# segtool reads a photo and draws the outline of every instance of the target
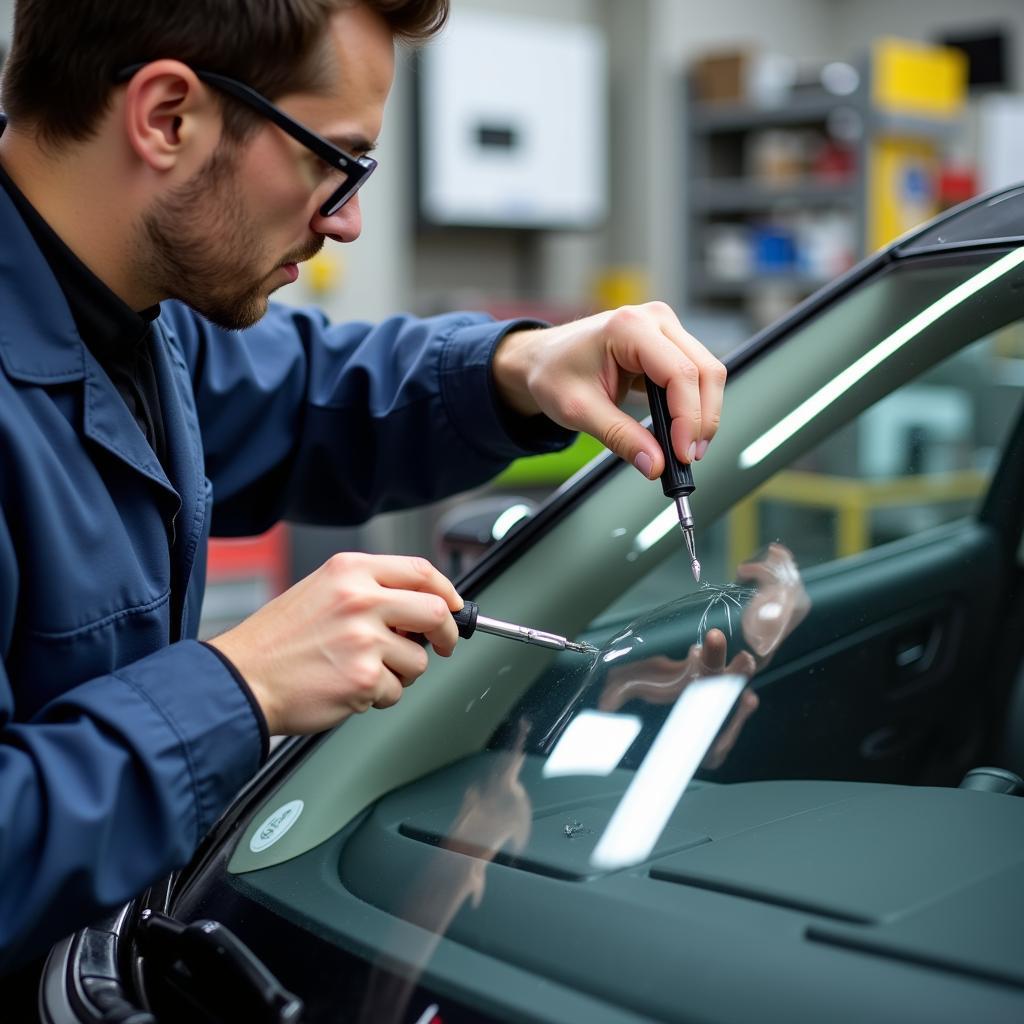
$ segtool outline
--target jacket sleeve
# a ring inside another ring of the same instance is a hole
[[[326,525],[354,525],[377,513],[429,502],[483,483],[519,456],[564,448],[575,436],[542,416],[527,419],[502,411],[491,378],[491,356],[500,339],[513,328],[539,325],[533,322],[495,322],[482,313],[463,313],[429,319],[398,316],[377,325],[358,323],[330,325],[320,312],[273,305],[258,325],[238,333],[214,328],[179,303],[166,303],[161,321],[181,347],[192,375],[209,476],[215,493],[214,532],[220,534],[259,533],[281,518]]]
[[[53,942],[115,908],[189,860],[197,844],[241,786],[258,767],[261,755],[260,727],[246,697],[216,655],[194,640],[176,644],[111,674],[84,682],[51,702],[28,722],[12,722],[14,699],[4,664],[0,662],[0,974],[44,952]],[[5,522],[0,515],[0,650],[8,650],[12,634],[17,570]]]

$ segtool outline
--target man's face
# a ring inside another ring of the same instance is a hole
[[[297,265],[319,252],[327,236],[346,242],[357,238],[362,228],[358,194],[329,219],[318,213],[334,185],[325,175],[327,165],[268,121],[239,144],[224,139],[206,165],[192,179],[155,201],[143,218],[147,260],[158,292],[181,300],[212,321],[231,330],[250,326],[265,314],[270,293],[298,277]],[[385,22],[365,7],[350,7],[333,15],[325,44],[330,61],[329,85],[322,92],[297,94],[282,98],[278,104],[285,112],[355,156],[366,152],[378,135],[394,69],[393,39]]]

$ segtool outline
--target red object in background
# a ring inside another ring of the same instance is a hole
[[[219,538],[210,540],[208,546],[207,585],[236,580],[259,578],[267,581],[272,596],[279,594],[288,588],[290,581],[290,552],[287,526],[283,523],[277,525],[262,535],[245,538]]]
[[[856,168],[856,156],[852,148],[832,140],[827,140],[816,153],[811,167],[812,175],[816,180],[836,183],[852,181]]]
[[[947,165],[940,170],[938,185],[938,200],[941,208],[949,208],[974,197],[978,192],[977,176],[974,168],[961,166]]]

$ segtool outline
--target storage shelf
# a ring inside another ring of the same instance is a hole
[[[858,188],[855,182],[830,182],[812,181],[776,186],[748,179],[715,179],[695,182],[693,186],[693,206],[696,211],[709,213],[754,212],[784,205],[805,207],[809,205],[818,206],[849,205],[858,202]]]
[[[939,120],[913,115],[874,111],[871,115],[870,129],[876,134],[903,137],[916,137],[930,139],[947,139],[955,136],[962,126],[958,120]]]
[[[690,108],[690,128],[698,132],[716,132],[739,131],[761,127],[789,126],[824,122],[835,111],[841,108],[857,109],[857,100],[851,97],[827,96],[790,97],[783,107],[758,107],[747,104],[696,102]]]

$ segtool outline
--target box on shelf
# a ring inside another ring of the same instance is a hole
[[[740,50],[709,53],[695,60],[692,66],[693,86],[697,100],[708,102],[741,102],[746,97],[746,79],[750,53]]]

